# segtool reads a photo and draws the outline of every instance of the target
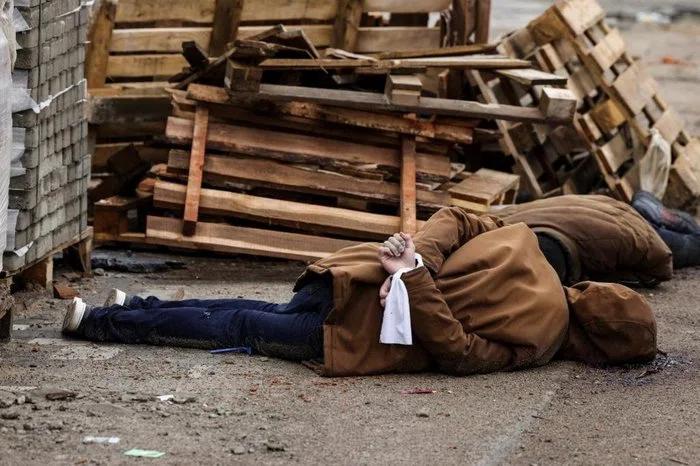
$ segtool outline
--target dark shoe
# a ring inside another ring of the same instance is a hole
[[[632,206],[649,222],[654,226],[658,228],[662,227],[679,233],[700,235],[700,226],[692,216],[684,212],[679,211],[666,208],[653,194],[643,191],[636,193],[632,202]]]
[[[673,261],[674,269],[679,269],[687,267],[700,266],[700,235],[696,234],[684,234],[675,232],[661,227],[658,231],[660,236],[669,247],[673,254]]]

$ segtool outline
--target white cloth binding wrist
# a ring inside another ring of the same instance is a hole
[[[412,335],[409,298],[405,284],[401,278],[403,274],[410,271],[423,266],[422,256],[416,252],[416,266],[413,268],[403,268],[397,271],[391,278],[391,286],[390,291],[387,297],[380,336],[380,343],[385,344],[412,345]]]

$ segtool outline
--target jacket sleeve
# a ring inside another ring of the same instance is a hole
[[[481,217],[467,212],[459,208],[443,208],[431,217],[414,239],[416,250],[423,258],[425,264],[434,275],[438,272],[447,257],[477,235],[502,227],[504,223],[496,217],[486,215]]]
[[[460,322],[454,317],[425,267],[421,267],[403,275],[402,279],[406,285],[409,296],[412,330],[415,337],[431,355],[438,368],[443,372],[456,375],[466,375],[512,369],[517,358],[514,349],[503,344],[485,339],[473,333],[466,332]]]

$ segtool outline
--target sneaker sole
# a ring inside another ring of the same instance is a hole
[[[63,321],[63,332],[73,332],[77,330],[84,316],[87,306],[80,298],[74,298],[73,302],[70,304]]]
[[[127,296],[125,292],[115,288],[111,290],[109,295],[103,306],[108,307],[115,305],[124,306],[126,301]]]

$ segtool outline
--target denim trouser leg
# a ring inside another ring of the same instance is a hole
[[[322,356],[323,348],[322,325],[332,306],[332,294],[328,286],[312,283],[299,291],[289,304],[284,305],[248,300],[195,300],[163,302],[153,298],[135,298],[129,304],[129,308],[121,306],[94,309],[84,320],[79,331],[87,340],[192,347],[210,349],[243,346],[249,346],[259,353],[286,359],[299,360]]]

